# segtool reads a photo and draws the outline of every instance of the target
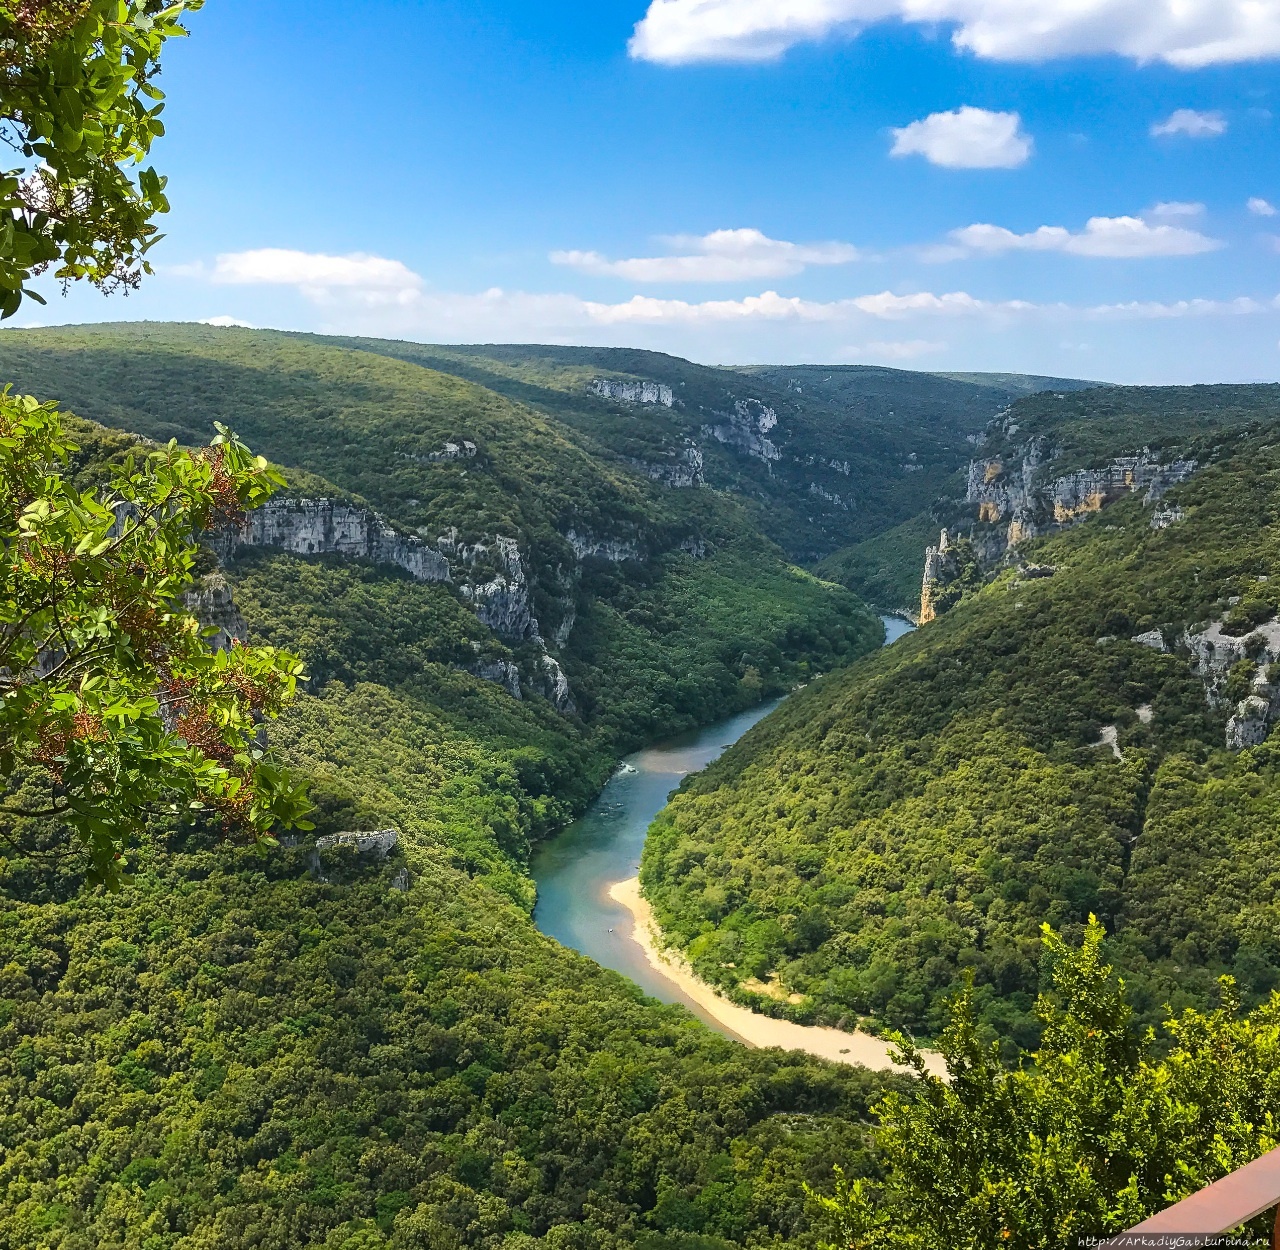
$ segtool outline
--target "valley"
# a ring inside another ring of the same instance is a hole
[[[69,471],[83,490],[144,440],[200,445],[222,421],[278,465],[287,485],[271,502],[203,546],[188,604],[212,631],[299,653],[310,680],[268,737],[274,755],[311,788],[314,827],[263,853],[225,841],[214,819],[157,817],[129,854],[130,886],[117,895],[86,891],[79,863],[7,852],[0,860],[1,1248],[58,1247],[564,1250],[814,1250],[832,1235],[817,1195],[847,1178],[882,1176],[872,1124],[916,1078],[884,1067],[886,1030],[939,1039],[950,1000],[971,979],[980,1035],[1011,1059],[1041,1042],[1042,923],[1076,944],[1097,914],[1143,1025],[1214,1001],[1216,976],[1232,973],[1249,1008],[1280,983],[1273,873],[1274,556],[1276,388],[1101,388],[1055,380],[849,368],[713,369],[649,353],[560,348],[450,348],[207,327],[140,324],[4,332],[0,361],[19,389],[62,402],[79,449]],[[672,962],[633,935],[650,907]],[[394,830],[371,851],[334,834]],[[914,633],[879,614],[893,608],[927,618]]]

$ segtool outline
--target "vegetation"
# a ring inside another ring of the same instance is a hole
[[[1009,1054],[1035,1045],[1041,1028],[1033,1009],[1041,977],[1038,929],[1046,921],[1074,936],[1092,912],[1106,923],[1141,1022],[1157,1022],[1165,1002],[1177,1010],[1210,1002],[1218,975],[1233,972],[1248,1003],[1259,1002],[1280,982],[1274,879],[1276,760],[1272,742],[1236,754],[1224,750],[1225,707],[1213,708],[1185,653],[1158,650],[1131,640],[1157,628],[1172,648],[1187,628],[1222,619],[1242,633],[1276,612],[1280,556],[1275,534],[1277,453],[1272,429],[1219,438],[1218,460],[1168,496],[1187,516],[1157,530],[1140,498],[1118,502],[1085,525],[1019,550],[1024,558],[1057,571],[1031,579],[1010,568],[916,635],[799,693],[704,774],[689,780],[652,830],[641,877],[668,934],[689,953],[700,973],[763,1009],[804,1019],[873,1020],[936,1037],[945,1024],[945,1005],[972,973],[974,1010],[987,1036],[1000,1035]],[[801,1003],[751,993],[743,983],[772,976]],[[1101,731],[1115,729],[1115,750]]]
[[[6,225],[0,240],[0,315],[13,316],[24,297],[44,301],[24,284],[51,266],[64,282],[85,278],[106,291],[137,285],[142,273],[151,271],[145,257],[158,238],[153,216],[168,211],[164,180],[150,167],[139,171],[135,185],[126,169],[144,161],[155,138],[162,135],[163,94],[155,84],[165,40],[187,33],[179,23],[184,13],[200,8],[203,0],[84,0],[76,3],[28,3],[6,0],[0,4],[0,107],[8,144],[25,162],[0,174],[0,206]]]
[[[64,468],[79,448],[66,437],[54,407],[0,394],[0,730],[0,838],[20,853],[88,852],[90,882],[120,888],[128,843],[158,804],[173,810],[213,807],[234,829],[262,839],[278,824],[298,825],[308,805],[302,794],[255,742],[259,722],[277,716],[294,696],[302,665],[286,651],[238,645],[211,653],[195,619],[183,609],[182,596],[192,583],[196,532],[231,522],[269,497],[280,479],[225,430],[203,454],[191,455],[172,445],[152,452],[129,447],[95,487],[79,490]]]
[[[1243,1019],[1229,977],[1220,986],[1222,1005],[1208,1014],[1189,1009],[1166,1025],[1170,1043],[1164,1059],[1153,1056],[1150,1035],[1134,1028],[1123,988],[1100,958],[1104,928],[1091,917],[1078,950],[1072,950],[1046,925],[1045,944],[1054,989],[1036,1004],[1044,1035],[1039,1051],[1010,1068],[979,1035],[971,992],[959,997],[940,1042],[949,1067],[947,1082],[929,1074],[909,1045],[923,1088],[909,1097],[892,1093],[876,1108],[881,1126],[876,1138],[888,1173],[881,1186],[846,1177],[836,1195],[819,1201],[837,1220],[840,1250],[903,1250],[941,1246],[969,1250],[1005,1245],[1064,1250],[1127,1228],[1277,1146],[1275,1120],[1280,1107],[1280,994]],[[1271,1231],[1269,1214],[1248,1230],[1263,1241]]]
[[[732,496],[704,489],[674,489],[652,482],[581,431],[475,384],[397,359],[284,334],[195,327],[143,326],[12,332],[0,346],[0,365],[33,389],[57,393],[81,415],[154,438],[196,443],[215,422],[232,422],[257,450],[288,467],[292,494],[323,493],[362,499],[406,529],[468,547],[502,536],[517,538],[536,616],[547,639],[571,616],[577,618],[559,656],[586,717],[619,750],[726,715],[879,645],[880,623],[848,592],[799,573],[758,529],[746,504]],[[615,544],[635,557],[614,561],[574,553],[570,533],[594,544]],[[448,442],[476,446],[473,457],[431,460]]]
[[[408,860],[362,864],[345,849],[322,853],[323,879],[308,870],[308,850],[283,848],[266,858],[220,847],[206,830],[161,836],[160,850],[125,894],[104,898],[57,878],[0,911],[0,1245],[7,1250],[94,1250],[106,1246],[286,1250],[300,1246],[584,1250],[638,1244],[660,1250],[778,1244],[812,1246],[817,1235],[803,1184],[829,1189],[834,1162],[868,1166],[860,1124],[881,1086],[872,1074],[780,1052],[751,1051],[712,1034],[682,1011],[643,1000],[630,984],[540,936],[524,913],[408,837]],[[468,819],[457,777],[439,807]],[[405,893],[387,886],[402,866],[414,877]]]

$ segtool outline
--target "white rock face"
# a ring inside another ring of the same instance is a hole
[[[1042,439],[1029,442],[1018,459],[1009,462],[996,458],[974,460],[968,468],[966,502],[978,505],[980,522],[989,523],[1008,521],[1008,546],[1067,526],[1099,511],[1104,505],[1126,494],[1144,491],[1147,504],[1156,502],[1173,486],[1185,481],[1198,468],[1195,461],[1179,460],[1164,464],[1148,451],[1116,458],[1099,468],[1081,470],[1043,482],[1040,469],[1053,456]],[[1152,525],[1159,529],[1182,518],[1181,510],[1168,508],[1156,512]]]
[[[1151,528],[1157,530],[1165,529],[1185,518],[1185,513],[1180,507],[1172,506],[1157,509],[1152,513],[1151,522]]]
[[[468,670],[482,679],[502,686],[516,699],[522,699],[519,667],[514,662],[507,660],[492,660],[490,661],[479,661]]]
[[[417,536],[399,533],[375,512],[326,499],[275,499],[248,514],[239,531],[214,539],[221,557],[228,558],[241,548],[257,546],[272,547],[302,555],[333,554],[367,559],[400,567],[422,582],[447,583],[452,580],[448,559]]]
[[[736,400],[733,414],[724,414],[724,419],[719,423],[702,427],[703,436],[712,438],[722,444],[767,463],[781,460],[782,454],[774,442],[765,436],[778,425],[777,413],[758,399]]]
[[[1226,733],[1226,744],[1228,749],[1237,751],[1260,745],[1265,741],[1268,735],[1272,703],[1258,695],[1253,695],[1242,701],[1228,721]]]
[[[1132,641],[1141,645],[1149,647],[1161,652],[1167,652],[1168,648],[1166,644],[1162,633],[1158,630],[1151,630],[1133,637]]]
[[[602,398],[623,403],[657,404],[670,408],[674,403],[674,394],[671,386],[649,381],[597,378],[592,381],[590,388],[593,393]]]
[[[322,850],[337,846],[353,846],[359,855],[371,855],[384,860],[398,844],[399,833],[394,828],[369,832],[345,832],[316,838],[316,848]]]
[[[588,557],[603,559],[613,563],[640,559],[640,553],[636,543],[626,540],[601,538],[586,532],[581,533],[571,528],[565,536],[579,561]]]
[[[559,712],[566,713],[574,711],[575,707],[568,680],[557,660],[544,653],[539,662],[543,677],[542,692]]]
[[[206,640],[208,646],[215,651],[228,651],[233,641],[246,639],[248,631],[247,623],[235,604],[231,590],[222,574],[217,572],[205,576],[197,587],[183,593],[183,604],[187,611],[194,615],[204,627],[216,629],[216,633]]]
[[[1227,726],[1226,743],[1228,749],[1239,750],[1265,742],[1272,721],[1280,711],[1280,689],[1268,680],[1270,668],[1280,660],[1280,619],[1274,619],[1242,638],[1223,634],[1220,622],[1199,633],[1185,635],[1184,643],[1191,654],[1193,667],[1205,683],[1207,699],[1212,707],[1220,707],[1225,699],[1225,685],[1231,668],[1251,652],[1256,659],[1258,670],[1253,681],[1253,693],[1237,704]]]
[[[701,487],[705,485],[703,452],[694,444],[677,453],[672,453],[669,459],[658,461],[649,461],[627,457],[626,464],[652,479],[674,489]]]

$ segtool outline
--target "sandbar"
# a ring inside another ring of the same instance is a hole
[[[638,876],[610,885],[607,895],[628,910],[632,921],[631,939],[640,946],[653,970],[672,983],[722,1025],[751,1046],[800,1050],[825,1059],[880,1070],[907,1071],[891,1059],[890,1046],[883,1040],[863,1031],[850,1032],[826,1026],[807,1026],[762,1015],[725,999],[711,986],[696,976],[680,952],[660,948],[657,927],[650,904],[641,896]],[[940,1053],[924,1052],[928,1070],[945,1079],[946,1070]]]

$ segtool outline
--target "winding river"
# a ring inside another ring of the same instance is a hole
[[[768,1019],[722,1000],[676,961],[663,962],[648,939],[645,907],[633,887],[648,826],[685,776],[704,768],[779,704],[775,700],[698,732],[653,746],[628,757],[585,815],[539,849],[531,865],[539,896],[534,921],[545,934],[630,978],[651,996],[670,1003],[681,1003],[716,1031],[749,1044],[801,1047],[835,1059],[886,1066],[883,1044],[865,1036]],[[885,616],[887,646],[914,628],[901,618]]]

